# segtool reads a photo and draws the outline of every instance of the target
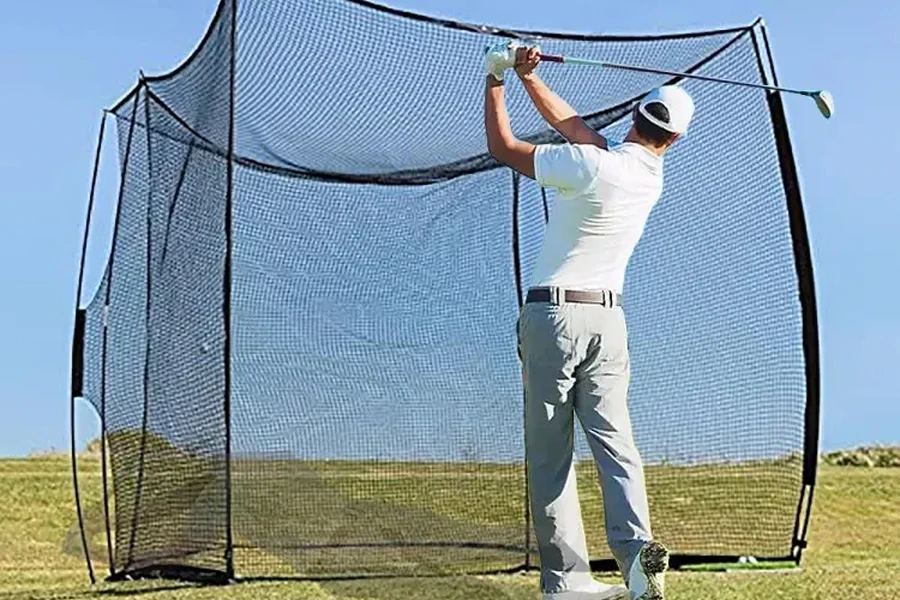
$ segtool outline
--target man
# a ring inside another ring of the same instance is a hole
[[[642,462],[633,438],[627,403],[630,367],[626,327],[621,298],[626,266],[663,187],[663,154],[686,130],[695,110],[691,98],[680,87],[666,86],[654,90],[635,107],[632,126],[623,143],[614,145],[592,129],[539,79],[535,69],[540,60],[539,49],[508,43],[489,48],[486,55],[485,126],[489,151],[498,161],[545,186],[557,188],[558,194],[518,326],[526,405],[526,455],[533,519],[541,561],[541,585],[545,600],[605,599],[662,600],[668,559],[666,547],[652,538]],[[586,434],[597,467],[603,496],[607,539],[628,588],[606,585],[591,578],[574,470],[573,431],[575,414]],[[539,113],[569,143],[537,146],[514,138],[504,102],[504,73],[513,66]]]

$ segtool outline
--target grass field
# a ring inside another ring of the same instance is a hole
[[[428,598],[439,600],[537,599],[536,574],[478,577],[399,578],[315,583],[298,581],[241,584],[227,587],[198,587],[167,582],[132,582],[89,587],[75,521],[68,459],[61,457],[0,460],[0,599],[91,599],[123,597],[152,600],[249,599],[266,598],[377,600]],[[900,469],[822,465],[817,488],[809,546],[801,570],[770,572],[674,572],[668,578],[671,600],[710,598],[729,600],[857,598],[895,600],[900,597]],[[84,460],[84,503],[90,513],[99,507],[96,463]],[[440,515],[441,499],[426,494],[430,510]],[[367,490],[377,497],[380,482],[374,477]],[[486,521],[501,526],[504,517],[499,513]],[[753,478],[747,477],[745,494],[752,495]],[[92,546],[102,541],[102,532],[94,531]],[[89,524],[97,523],[97,514],[87,514]],[[698,495],[702,495],[702,479],[697,479]],[[731,493],[741,496],[741,489],[732,486]],[[106,566],[96,564],[101,577]],[[484,510],[502,510],[502,504]],[[361,527],[371,515],[362,515]],[[601,578],[615,581],[615,576]]]

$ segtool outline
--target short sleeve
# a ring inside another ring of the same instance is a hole
[[[592,145],[578,144],[543,144],[536,147],[534,157],[535,179],[541,185],[547,187],[553,187],[569,191],[580,191],[588,187],[594,180],[603,165],[605,150]]]

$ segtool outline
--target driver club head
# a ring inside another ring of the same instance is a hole
[[[830,93],[824,90],[822,91],[815,92],[811,95],[815,101],[818,108],[825,118],[830,118],[834,111],[834,106],[833,99]]]

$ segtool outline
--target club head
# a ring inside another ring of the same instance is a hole
[[[818,108],[825,118],[829,118],[833,115],[834,107],[833,98],[829,92],[823,90],[813,93],[812,96],[815,101]]]

